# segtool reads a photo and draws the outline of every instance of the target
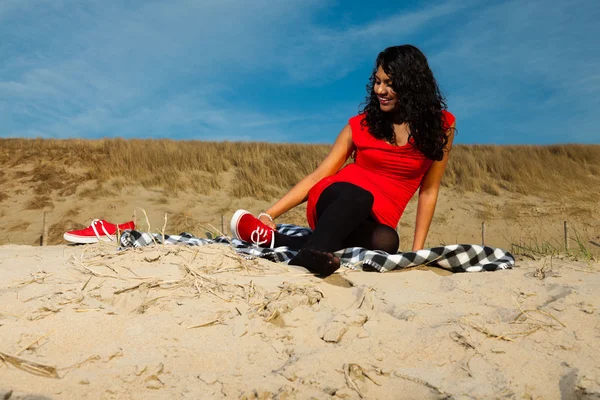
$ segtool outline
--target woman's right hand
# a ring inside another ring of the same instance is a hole
[[[270,218],[265,215],[261,215],[259,218],[259,219],[261,222],[275,230],[277,229],[276,226],[276,225]]]

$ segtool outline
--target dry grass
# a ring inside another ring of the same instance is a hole
[[[30,179],[25,180],[33,185],[33,192],[38,196],[49,195],[54,192],[58,193],[61,196],[68,196],[74,194],[78,186],[91,178],[89,174],[79,174],[71,172],[65,165],[58,165],[43,159],[41,156],[36,159],[41,160],[36,163],[31,171],[25,176]]]
[[[23,232],[27,230],[31,224],[30,222],[21,222],[14,224],[7,229],[8,232]]]
[[[48,232],[48,244],[51,245],[60,244],[64,243],[63,234],[66,232],[74,230],[83,229],[88,227],[69,218],[65,215],[64,217],[59,220],[59,222],[50,225]]]
[[[120,139],[87,141],[81,140],[1,139],[0,166],[7,168],[31,164],[31,160],[43,160],[43,164],[34,166],[33,170],[21,171],[12,178],[36,183],[35,190],[41,194],[62,190],[70,189],[83,182],[96,180],[99,184],[110,181],[116,189],[138,184],[148,188],[164,188],[173,194],[182,189],[204,194],[223,187],[223,173],[233,170],[235,175],[231,191],[234,196],[269,198],[288,188],[313,169],[325,157],[327,146],[255,143],[209,142],[158,140],[124,140]],[[52,168],[48,165],[68,165],[82,173],[70,174],[62,167]],[[89,191],[85,191],[84,198],[93,194]]]
[[[0,139],[0,165],[3,169],[30,166],[28,170],[11,173],[10,180],[21,180],[33,184],[34,192],[40,196],[55,193],[62,196],[73,194],[82,182],[97,181],[96,189],[111,194],[127,186],[140,185],[149,188],[162,188],[175,195],[179,190],[207,194],[212,190],[223,188],[226,174],[232,172],[230,194],[237,198],[244,197],[271,199],[283,193],[316,167],[326,154],[330,146],[318,145],[149,140],[92,140]],[[571,195],[576,192],[591,196],[600,194],[600,145],[508,146],[473,146],[457,145],[453,150],[450,163],[442,184],[460,191],[484,192],[498,196],[504,190],[516,193],[557,197]],[[95,197],[92,189],[79,194],[84,197]],[[9,176],[2,172],[0,182],[8,182]]]
[[[196,220],[191,213],[187,212],[179,212],[174,214],[170,214],[168,218],[167,229],[168,232],[177,233],[185,232],[190,233],[198,237],[201,237],[204,230],[203,226],[200,221]]]
[[[512,254],[526,257],[535,260],[545,257],[561,257],[571,259],[577,261],[582,261],[591,262],[598,259],[591,246],[592,242],[589,241],[581,234],[576,230],[572,230],[570,236],[568,243],[568,249],[565,249],[565,242],[556,238],[549,240],[544,240],[534,237],[530,237],[526,239],[518,239],[510,242],[511,250]]]
[[[91,186],[86,186],[77,194],[79,198],[84,199],[88,199],[95,200],[103,198],[110,198],[116,196],[117,192],[109,185],[96,180]]]
[[[5,363],[10,364],[17,368],[33,374],[45,377],[54,378],[59,378],[56,367],[27,360],[20,357],[14,356],[0,351],[0,361],[3,361]],[[7,400],[12,392],[9,392],[7,397],[3,397]]]
[[[53,208],[54,205],[50,198],[46,195],[42,195],[44,196],[37,196],[28,201],[24,208],[27,210],[32,210],[49,209]]]
[[[164,300],[168,301],[174,298],[191,298],[211,295],[228,303],[236,299],[245,301],[249,304],[264,304],[268,300],[262,289],[251,280],[246,284],[240,284],[221,280],[216,276],[222,272],[233,271],[242,274],[261,274],[270,269],[254,261],[245,259],[234,253],[224,252],[224,259],[218,266],[200,262],[202,258],[198,249],[185,246],[156,246],[153,252],[149,254],[142,249],[135,249],[134,258],[147,263],[169,260],[170,263],[178,265],[181,272],[181,277],[173,280],[162,280],[155,276],[141,276],[128,266],[130,263],[117,262],[119,259],[131,257],[132,251],[124,251],[114,252],[114,248],[106,247],[101,252],[92,254],[83,252],[80,257],[72,256],[69,260],[75,268],[88,275],[104,278],[112,278],[127,285],[113,292],[116,295],[138,290],[154,290],[165,293],[164,295],[155,294],[132,312],[142,314],[149,308]],[[221,311],[217,311],[217,316],[189,327],[189,329],[212,325],[220,321]],[[237,313],[231,309],[222,313],[228,312]],[[81,289],[82,296],[86,294]]]
[[[74,218],[80,215],[81,209],[78,207],[75,208],[72,208],[66,212],[65,213],[63,217],[64,218]]]
[[[1,187],[5,188],[7,184],[7,180],[6,173],[2,170],[0,168],[0,187]],[[0,202],[1,202],[9,197],[8,196],[4,191],[0,192]]]
[[[459,146],[453,149],[449,166],[443,181],[443,186],[454,187],[463,191],[485,192],[491,194],[498,195],[501,189],[516,193],[528,195],[544,195],[553,197],[567,195],[572,196],[574,191],[589,194],[600,193],[600,146],[596,145],[513,146]]]

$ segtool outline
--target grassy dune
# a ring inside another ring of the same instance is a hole
[[[0,144],[0,182],[5,189],[0,196],[6,197],[9,190],[22,190],[17,182],[29,182],[36,197],[27,205],[30,209],[48,207],[48,195],[53,192],[63,195],[74,195],[82,182],[96,181],[99,187],[77,193],[81,196],[92,196],[94,192],[109,195],[113,191],[134,183],[149,188],[163,188],[171,193],[183,190],[202,192],[224,188],[220,175],[228,171],[235,172],[228,193],[235,198],[246,197],[270,199],[282,193],[315,168],[327,153],[329,145],[317,145],[153,140],[128,140],[116,139],[87,141],[81,140],[1,139]],[[600,145],[509,146],[456,145],[441,185],[461,191],[483,192],[497,196],[504,190],[520,194],[553,197],[600,193]]]
[[[208,224],[220,225],[222,216],[228,217],[239,207],[259,212],[316,167],[329,151],[329,145],[317,145],[149,140],[92,140],[0,139],[0,225],[5,229],[0,234],[0,243],[39,244],[41,211],[51,211],[49,244],[63,243],[62,232],[87,226],[91,217],[122,221],[129,219],[134,208],[143,208],[148,211],[153,228],[164,225],[163,216],[168,213],[167,231],[203,234]],[[481,221],[489,221],[490,240],[504,246],[512,245],[514,240],[560,241],[562,221],[567,219],[588,238],[596,243],[600,240],[600,214],[598,204],[600,196],[600,145],[502,146],[456,145],[452,152],[429,238],[432,243],[477,242]],[[409,245],[416,204],[410,203],[401,222],[401,238],[403,246]],[[285,215],[284,222],[305,224],[304,209],[300,207]]]

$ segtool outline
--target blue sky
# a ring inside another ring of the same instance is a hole
[[[0,0],[0,137],[98,138],[107,137],[331,143],[365,98],[365,86],[378,52],[390,45],[412,43],[424,51],[453,112],[457,117],[458,143],[488,143],[497,144],[600,143],[600,7],[597,0],[448,1],[444,2],[406,1],[254,0],[89,1],[79,0]]]

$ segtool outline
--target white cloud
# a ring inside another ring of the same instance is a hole
[[[378,52],[389,46],[406,43],[432,24],[437,23],[466,7],[457,3],[447,2],[411,12],[395,14],[360,25],[346,27],[342,29],[314,26],[306,34],[296,38],[296,41],[282,59],[282,63],[293,79],[297,81],[311,81],[318,83],[342,78],[347,74],[357,69],[364,64],[372,65]]]
[[[442,6],[333,31],[313,24],[312,17],[328,3],[320,0],[299,0],[280,2],[261,0],[250,2],[220,0],[165,2],[156,1],[125,3],[27,0],[29,1],[4,3],[0,11],[1,33],[8,33],[10,45],[0,46],[0,54],[5,61],[0,67],[0,101],[10,103],[12,116],[30,119],[29,127],[19,126],[14,120],[1,135],[38,135],[56,137],[95,135],[117,135],[172,134],[174,129],[201,137],[209,134],[233,137],[242,130],[266,140],[274,140],[289,135],[276,128],[297,122],[322,121],[322,116],[298,115],[292,111],[262,111],[257,107],[239,107],[227,102],[228,97],[239,95],[235,88],[239,83],[269,71],[284,85],[288,78],[308,84],[326,75],[339,80],[356,66],[351,60],[382,48],[378,37],[390,30],[404,36],[419,29],[427,22],[451,12],[451,7]],[[274,135],[265,136],[267,126]]]
[[[0,22],[7,23],[1,33],[14,26],[0,51],[4,64],[0,65],[0,102],[10,104],[9,117],[26,117],[31,119],[31,128],[19,128],[16,123],[5,124],[3,135],[27,135],[32,133],[55,137],[80,136],[90,134],[141,134],[150,131],[167,133],[172,125],[181,126],[202,119],[204,125],[223,135],[232,125],[227,121],[244,119],[253,112],[215,105],[209,100],[229,91],[243,76],[251,76],[277,44],[276,33],[285,24],[281,17],[292,23],[304,20],[316,2],[302,1],[303,7],[299,7],[297,2],[279,2],[255,1],[251,4],[237,1],[182,1],[177,4],[161,2],[141,2],[129,9],[118,2],[86,3],[72,2],[68,4],[31,1],[4,3],[0,10]]]

